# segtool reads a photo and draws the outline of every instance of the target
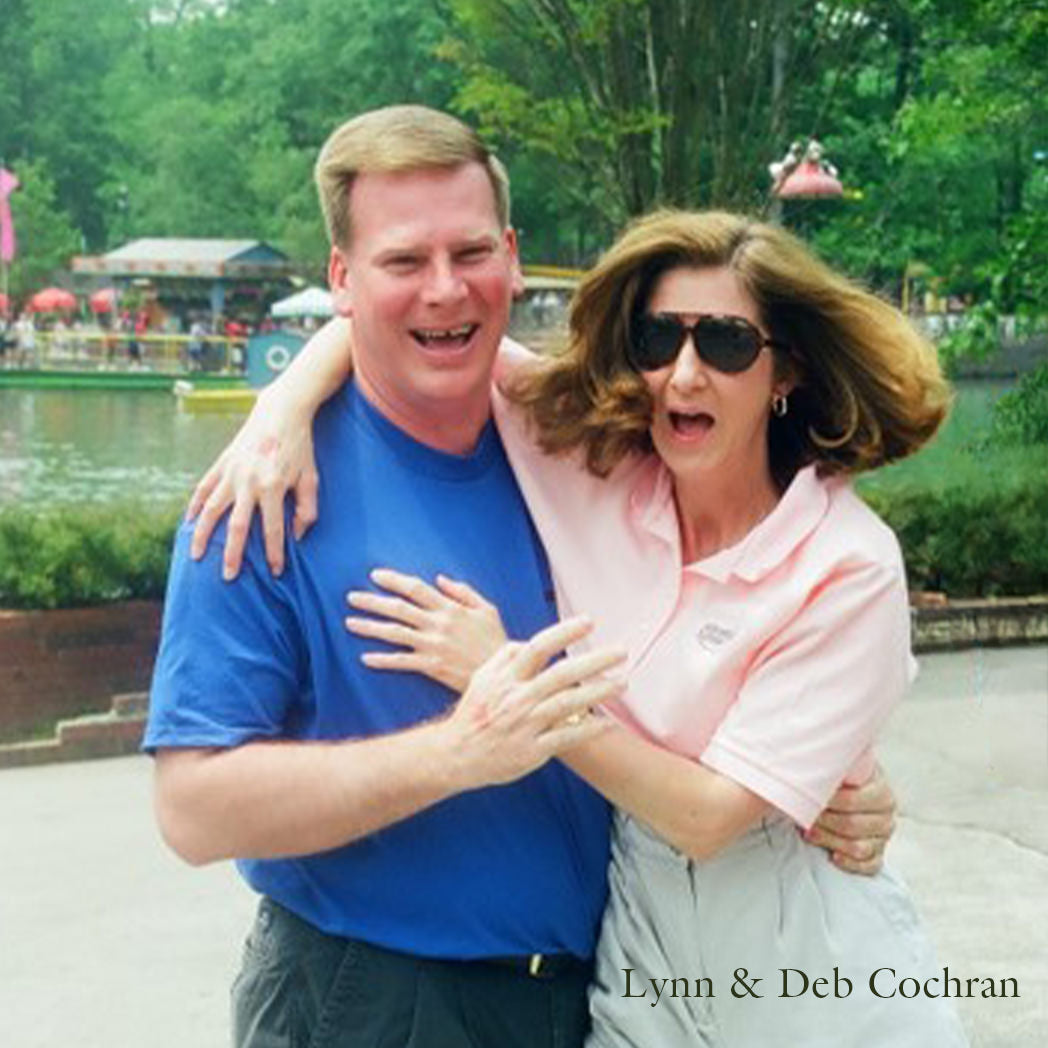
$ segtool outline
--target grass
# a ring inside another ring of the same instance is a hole
[[[1048,451],[1042,443],[991,448],[988,443],[994,401],[1009,388],[1005,383],[964,383],[959,389],[952,413],[936,438],[916,456],[859,479],[858,489],[897,533],[905,556],[912,588],[940,591],[954,597],[1020,596],[1048,591]]]
[[[960,385],[951,413],[942,429],[930,443],[915,456],[859,479],[859,490],[886,494],[918,488],[936,490],[959,485],[976,489],[1021,486],[1036,477],[1043,476],[1046,468],[1044,449],[1037,447],[987,448],[985,442],[989,429],[994,401],[1013,386],[1005,382],[973,382]]]

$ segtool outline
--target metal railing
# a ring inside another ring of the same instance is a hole
[[[161,373],[180,374],[198,372],[239,374],[244,368],[244,339],[213,335],[200,336],[151,332],[138,335],[126,332],[70,331],[37,331],[33,349],[21,348],[18,344],[8,345],[2,366],[52,370],[147,370]]]

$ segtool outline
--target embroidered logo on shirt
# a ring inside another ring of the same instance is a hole
[[[708,622],[701,627],[696,635],[696,639],[701,647],[708,651],[714,651],[733,638],[736,631],[712,622]]]

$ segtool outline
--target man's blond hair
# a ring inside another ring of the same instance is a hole
[[[474,161],[483,167],[492,186],[497,217],[502,229],[509,224],[510,198],[508,177],[502,164],[483,144],[474,130],[450,115],[418,105],[397,105],[370,111],[348,120],[331,134],[320,151],[314,173],[330,243],[342,249],[348,248],[351,234],[349,196],[353,181],[360,173],[392,173],[439,168],[454,168]]]

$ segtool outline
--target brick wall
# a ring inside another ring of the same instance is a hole
[[[147,690],[158,640],[162,609],[160,602],[137,601],[91,608],[40,612],[0,611],[0,743],[19,740],[51,729],[58,720],[86,713],[109,711],[114,695]],[[1048,597],[1005,600],[944,602],[942,606],[918,607],[915,612],[915,647],[922,652],[989,644],[1044,643],[1048,638]]]
[[[0,611],[0,740],[18,739],[54,724],[58,719],[81,713],[109,710],[113,694],[147,689],[159,635],[162,607],[160,602],[135,601],[89,608],[26,612]]]

